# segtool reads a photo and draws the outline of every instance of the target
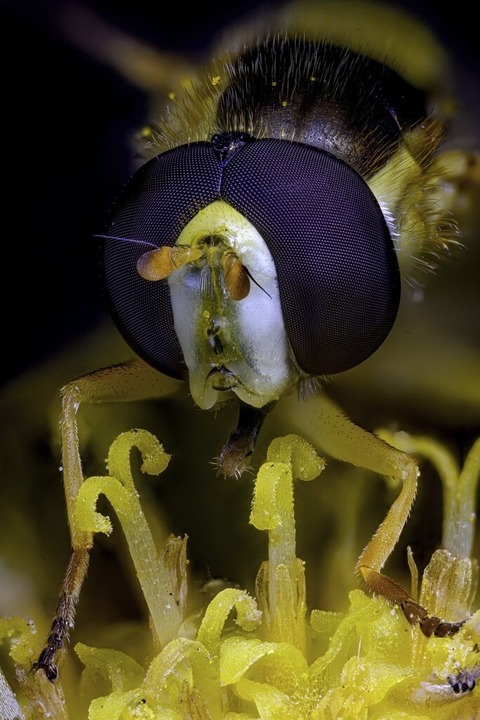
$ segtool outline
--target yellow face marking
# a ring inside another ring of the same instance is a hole
[[[249,221],[225,201],[217,200],[199,211],[178,236],[174,249],[201,253],[197,260],[184,263],[168,276],[175,328],[189,373],[190,392],[199,408],[209,409],[236,396],[243,402],[258,409],[277,399],[297,380],[296,370],[290,359],[288,341],[285,333],[275,266],[264,239]]]

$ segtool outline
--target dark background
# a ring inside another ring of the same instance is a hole
[[[143,93],[109,68],[92,59],[63,38],[57,23],[58,12],[68,4],[64,1],[5,0],[0,6],[1,125],[2,209],[1,299],[2,313],[2,380],[8,381],[41,360],[47,359],[88,330],[97,326],[106,314],[99,288],[93,234],[101,230],[107,212],[119,188],[131,173],[131,151],[128,140],[133,131],[143,123],[147,103]],[[93,9],[108,22],[163,49],[203,56],[218,31],[259,7],[258,1],[196,3],[187,10],[184,3],[162,3],[97,0],[83,5]],[[407,3],[401,3],[427,22],[473,77],[480,78],[477,24],[465,2],[449,4],[441,10],[437,2]],[[478,107],[478,85],[474,84],[469,104]]]
[[[21,2],[0,3],[0,62],[2,69],[1,107],[2,179],[2,325],[4,344],[2,375],[5,382],[40,360],[45,359],[100,322],[105,310],[99,289],[93,234],[102,230],[105,217],[118,190],[131,173],[130,135],[144,122],[147,101],[143,93],[111,69],[93,60],[62,37],[57,20],[66,2]],[[113,25],[166,50],[203,54],[218,29],[239,14],[239,8],[199,3],[186,13],[186,8],[173,3],[167,19],[158,2],[103,2],[83,3]],[[250,4],[242,2],[242,7],[246,12]]]

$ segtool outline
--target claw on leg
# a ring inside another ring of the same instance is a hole
[[[422,632],[427,638],[432,636],[439,637],[449,637],[457,633],[464,624],[466,619],[456,622],[450,622],[429,614],[427,610],[413,599],[402,587],[386,576],[364,565],[360,565],[359,569],[367,585],[371,591],[380,595],[393,604],[400,606],[408,622],[413,625],[418,624]]]
[[[79,599],[80,591],[87,573],[89,562],[89,549],[84,549],[73,550],[65,575],[62,587],[49,634],[45,645],[38,659],[34,665],[34,670],[43,669],[48,679],[53,682],[58,676],[57,655],[61,650],[68,639],[70,630],[74,625],[75,611]]]
[[[218,472],[226,477],[239,477],[245,472],[250,471],[250,457],[254,451],[259,433],[265,419],[273,404],[266,405],[262,408],[255,408],[241,402],[239,406],[239,416],[236,429],[230,435],[219,456],[215,461]]]

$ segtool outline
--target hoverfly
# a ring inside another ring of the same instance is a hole
[[[416,460],[351,422],[325,392],[326,380],[365,363],[380,348],[394,327],[402,295],[420,265],[431,271],[439,253],[456,246],[458,239],[451,188],[459,181],[468,183],[479,163],[460,151],[442,152],[447,106],[437,101],[437,46],[432,43],[433,65],[419,68],[390,54],[388,36],[367,42],[352,31],[362,14],[362,5],[349,25],[337,22],[330,27],[320,6],[297,7],[290,18],[279,15],[264,32],[213,60],[197,83],[145,132],[145,161],[123,189],[102,233],[103,277],[112,316],[138,359],[77,378],[63,387],[61,420],[64,480],[73,550],[48,641],[36,665],[52,680],[57,676],[56,655],[68,635],[88,563],[91,537],[77,528],[72,506],[83,479],[75,417],[81,404],[165,397],[187,381],[194,404],[206,411],[238,406],[238,425],[219,449],[216,469],[226,476],[239,476],[247,470],[260,431],[272,412],[285,412],[292,420],[292,429],[334,458],[398,480],[403,485],[397,498],[356,565],[369,588],[402,607],[409,622],[418,623],[426,635],[453,635],[463,623],[435,618],[381,572],[411,511],[419,474]]]

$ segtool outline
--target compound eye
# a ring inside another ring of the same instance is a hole
[[[388,336],[397,314],[400,297],[400,276],[394,245],[379,204],[361,176],[341,160],[317,148],[285,140],[265,139],[247,144],[229,160],[223,172],[222,196],[255,226],[265,240],[275,263],[286,330],[296,362],[303,371],[311,375],[333,374],[353,368],[371,355]]]
[[[174,245],[184,226],[197,214],[199,209],[217,199],[221,172],[221,162],[209,143],[195,143],[176,148],[158,156],[141,167],[126,186],[114,210],[111,221],[103,237],[103,265],[104,277],[111,313],[127,342],[148,363],[169,376],[183,378],[187,375],[181,348],[175,330],[167,280],[151,282],[140,274],[137,268],[139,259],[153,249]]]

